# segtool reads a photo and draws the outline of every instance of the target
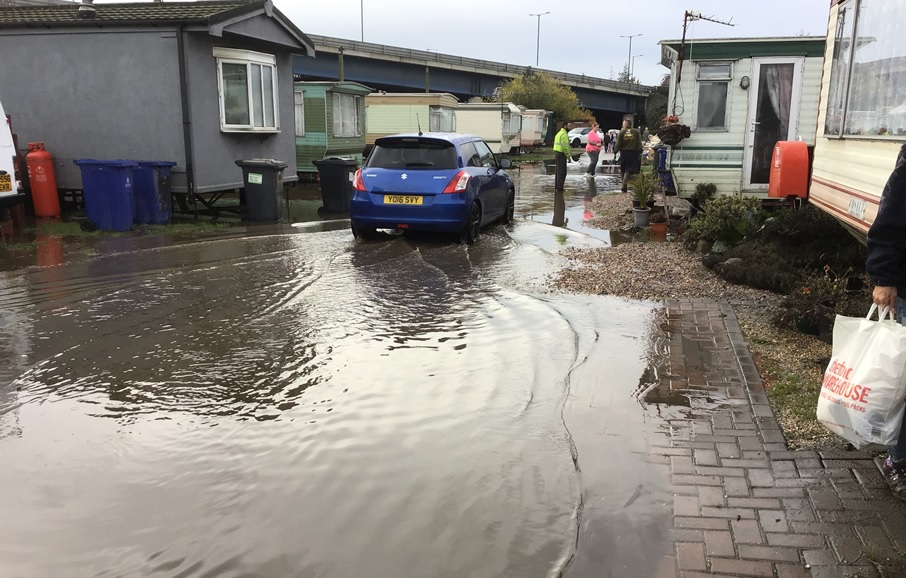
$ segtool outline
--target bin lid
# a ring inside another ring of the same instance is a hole
[[[240,167],[263,168],[285,168],[288,166],[286,162],[275,159],[240,159],[235,161],[235,164]]]
[[[178,163],[171,161],[146,161],[140,160],[136,162],[140,165],[144,165],[156,167],[173,167]]]
[[[321,165],[326,166],[354,166],[358,164],[356,160],[351,159],[333,158],[327,158],[320,160],[313,160],[312,163],[317,167]]]
[[[74,159],[73,163],[78,166],[96,166],[119,167],[135,167],[139,164],[135,161],[124,159],[107,160],[87,159]]]

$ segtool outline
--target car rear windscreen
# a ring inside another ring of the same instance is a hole
[[[413,139],[383,139],[377,142],[370,155],[367,166],[371,168],[400,169],[458,169],[456,146],[446,141],[411,138]]]

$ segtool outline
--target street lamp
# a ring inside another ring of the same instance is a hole
[[[540,22],[541,16],[545,15],[550,14],[550,11],[542,13],[530,14],[528,15],[532,16],[537,17],[537,49],[536,68],[539,64],[539,54],[540,32]]]
[[[627,69],[627,82],[629,83],[631,68],[632,70],[632,61],[631,57],[632,47],[632,38],[637,36],[641,36],[643,34],[641,33],[637,34],[629,35],[620,35],[621,38],[628,38],[629,40],[628,54]]]
[[[364,0],[360,0],[360,17],[361,37],[361,41],[364,42],[364,8],[363,6]]]
[[[636,55],[633,55],[631,59],[630,73],[629,76],[631,79],[633,76],[633,71],[635,68],[635,58],[645,56],[644,54],[640,54]]]

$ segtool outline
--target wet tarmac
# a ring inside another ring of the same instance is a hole
[[[660,342],[656,304],[597,296],[554,295],[545,290],[545,280],[566,263],[561,247],[608,245],[607,232],[587,233],[582,224],[591,192],[579,166],[572,166],[563,203],[553,207],[553,177],[526,165],[513,173],[518,182],[517,223],[486,228],[478,244],[469,247],[433,237],[390,236],[368,244],[353,240],[346,221],[298,223],[296,227],[261,227],[170,243],[158,240],[110,239],[106,250],[0,272],[0,563],[2,576],[373,576],[580,576],[655,576],[657,559],[674,551],[665,533],[671,527],[672,497],[666,471],[653,463],[647,448],[670,435],[657,407],[641,401]],[[596,176],[596,189],[606,191],[615,177]]]

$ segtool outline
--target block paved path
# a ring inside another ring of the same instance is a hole
[[[905,577],[905,506],[891,493],[870,454],[859,452],[788,451],[774,414],[730,303],[701,299],[668,301],[665,326],[668,347],[667,372],[658,386],[705,401],[692,404],[684,419],[671,419],[671,441],[651,450],[669,462],[674,496],[673,528],[670,533],[676,552],[673,574],[667,567],[665,575],[693,578],[708,576],[752,576],[786,578]]]

